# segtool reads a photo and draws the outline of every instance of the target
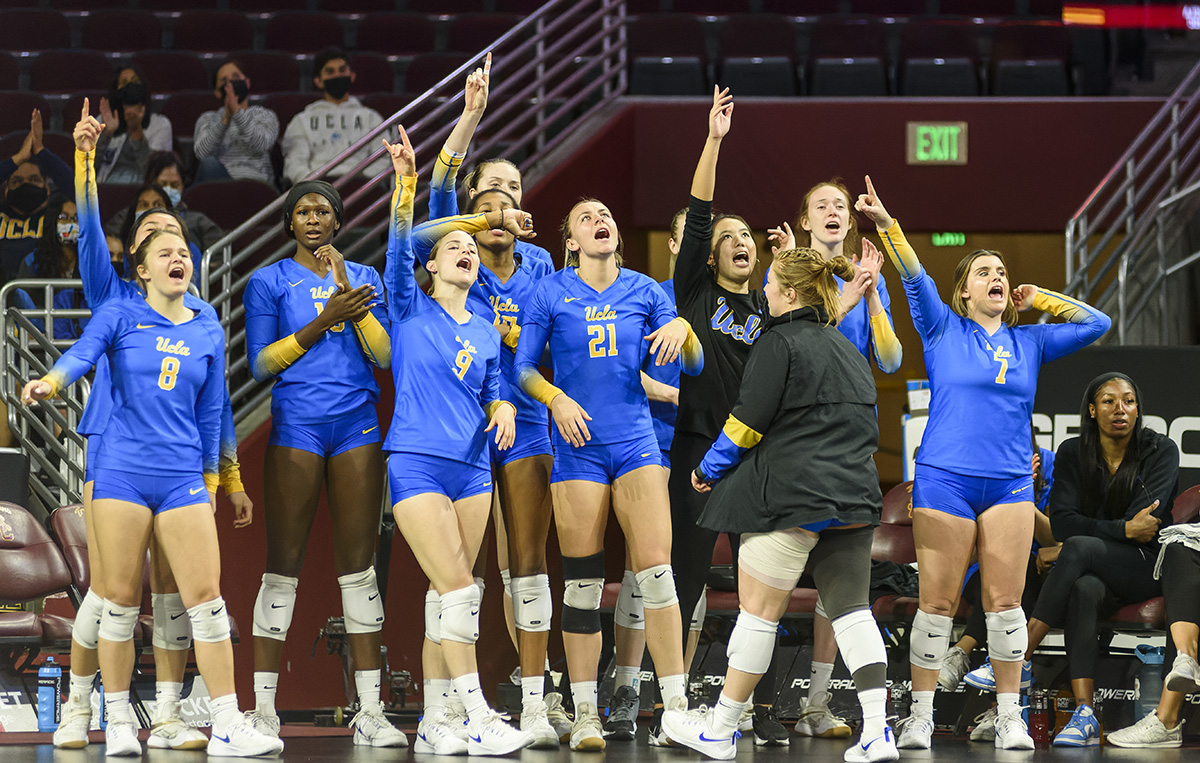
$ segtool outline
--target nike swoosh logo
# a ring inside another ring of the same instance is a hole
[[[640,594],[638,593],[635,593],[631,594],[632,599],[633,598],[642,598],[644,597]]]
[[[477,743],[481,743],[481,737],[477,736],[470,736],[471,741],[473,741]]]
[[[709,742],[722,742],[720,743],[728,742],[732,744],[733,738],[731,737],[727,739],[722,738],[714,739],[706,737],[704,733],[702,732],[699,737],[700,741]]]
[[[139,323],[136,326],[137,329],[153,328],[153,324],[149,325],[143,325]]]
[[[662,576],[666,574],[667,571],[664,570],[659,572],[654,575],[655,579],[661,578]]]
[[[189,490],[190,495],[195,495],[204,490],[206,489],[202,486],[201,488],[193,489]]]
[[[468,690],[468,694],[473,693],[480,691],[480,688],[473,688]]]
[[[478,609],[471,611],[471,616],[473,617],[478,615],[479,611]]]
[[[303,278],[302,280],[293,283],[289,282],[289,287],[294,287],[298,285],[303,282]]]
[[[1015,628],[1010,630],[1006,630],[1006,635],[1011,635],[1017,631],[1019,629]]]
[[[534,598],[527,599],[523,597],[522,599],[522,603],[524,604],[528,604],[537,600],[536,597]]]
[[[180,617],[187,613],[186,612],[183,612],[172,615],[170,615],[170,619],[172,620],[176,620]]]
[[[1015,494],[1021,492],[1029,487],[1028,485],[1021,488],[1017,489],[1011,491],[1012,494]]]
[[[228,736],[224,737],[219,736],[214,733],[212,737],[227,744],[230,743],[230,739]]]
[[[580,299],[577,297],[572,297],[568,298],[565,298],[564,301],[565,303],[569,303],[578,299]]]
[[[648,457],[651,455],[648,453],[644,453],[639,455],[641,456],[639,457],[644,458]]]
[[[377,593],[368,597],[368,601],[374,601],[380,595]]]
[[[379,428],[377,424],[376,426],[369,429],[363,430],[362,429],[362,434],[365,435]]]
[[[277,605],[273,603],[269,606],[273,609],[283,608],[287,606],[285,605]]]
[[[224,607],[221,607],[210,611],[211,616],[215,616],[219,614],[223,611]]]

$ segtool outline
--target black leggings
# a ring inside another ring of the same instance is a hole
[[[1053,627],[1063,627],[1071,680],[1094,678],[1100,615],[1124,606],[1160,595],[1162,585],[1152,577],[1157,555],[1147,548],[1090,536],[1075,536],[1065,540],[1056,564],[1047,577],[1031,616]]]
[[[1200,623],[1200,553],[1179,542],[1166,545],[1161,573],[1161,581],[1166,610],[1165,617],[1168,630],[1176,622]],[[1170,669],[1178,652],[1173,639],[1168,631],[1163,669],[1164,676]]]
[[[973,638],[980,647],[987,643],[987,635],[985,615],[982,599],[980,572],[976,571],[968,580],[961,596],[973,606],[966,621],[963,636]],[[1038,575],[1035,557],[1031,555],[1027,568],[1025,588],[1022,594],[1021,607],[1026,612],[1032,612],[1046,576]]]

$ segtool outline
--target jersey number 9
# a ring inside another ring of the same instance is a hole
[[[168,357],[163,359],[161,366],[161,371],[158,383],[159,388],[168,391],[173,389],[176,385],[179,363],[178,359],[172,357]]]
[[[472,363],[473,356],[466,348],[458,352],[455,361],[457,377],[462,381]]]
[[[610,323],[603,325],[588,325],[588,333],[591,338],[589,342],[589,358],[606,357],[612,357],[617,355],[617,348],[615,336],[615,324]],[[608,339],[608,349],[604,347],[606,332]]]

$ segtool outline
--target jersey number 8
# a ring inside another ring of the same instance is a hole
[[[617,348],[615,336],[615,324],[610,323],[603,325],[588,325],[588,333],[591,338],[589,342],[589,357],[594,358],[607,356],[612,357],[617,355]],[[608,349],[604,348],[605,335],[607,331]]]
[[[179,362],[176,358],[168,357],[163,359],[161,366],[161,371],[158,383],[159,388],[168,391],[173,389],[176,385]]]

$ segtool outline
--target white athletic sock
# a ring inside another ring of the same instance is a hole
[[[617,665],[615,671],[615,687],[626,686],[630,686],[637,691],[639,684],[640,666],[629,666]]]
[[[828,691],[832,673],[834,668],[834,664],[818,662],[813,661],[810,667],[810,685],[807,696],[810,700],[818,694],[824,692]]]
[[[448,711],[454,712],[460,714],[466,714],[465,704],[461,695],[457,692],[452,679],[446,681],[447,689],[444,695],[445,705]]]
[[[723,693],[719,697],[718,702],[711,713],[713,730],[718,738],[731,735],[737,728],[745,708],[749,706],[750,702],[736,702]]]
[[[173,702],[177,703],[180,701],[183,689],[183,682],[178,682],[158,681],[156,684],[156,702],[160,705],[165,702]]]
[[[223,733],[226,728],[237,721],[240,716],[236,693],[234,693],[211,699],[209,703],[212,722],[213,733]]]
[[[598,686],[596,681],[571,681],[571,691],[577,710],[582,703],[589,703],[595,708],[598,702]]]
[[[360,706],[363,710],[381,709],[381,670],[354,671],[355,683]]]
[[[521,681],[522,695],[522,705],[527,705],[542,702],[544,698],[544,679],[542,675],[530,677],[522,677]]]
[[[256,711],[260,714],[268,716],[277,716],[275,703],[278,681],[278,672],[256,671],[253,674],[253,684],[256,702]]]
[[[677,697],[682,697],[686,696],[686,674],[679,674],[668,676],[660,676],[658,680],[664,706],[669,708],[673,699]]]
[[[129,690],[121,692],[112,692],[110,691],[105,693],[105,712],[109,722],[131,718],[129,698]]]
[[[933,705],[934,691],[911,691],[912,701],[912,713],[918,715],[928,718],[932,718],[934,713]]]
[[[74,702],[80,704],[88,704],[90,707],[90,701],[95,679],[95,673],[87,676],[80,676],[71,671],[69,674],[69,691],[68,702]]]
[[[1020,697],[1019,693],[997,693],[997,714],[1010,716],[1020,715],[1021,709],[1019,702]]]
[[[867,740],[873,739],[883,734],[886,726],[886,709],[888,693],[886,688],[858,690],[858,695],[863,714],[862,739]]]
[[[424,716],[434,718],[444,714],[446,707],[446,697],[449,691],[450,681],[446,679],[425,679],[423,683],[424,709]]]
[[[451,679],[455,692],[465,707],[468,718],[473,721],[483,718],[491,711],[482,692],[478,673],[471,673]]]

